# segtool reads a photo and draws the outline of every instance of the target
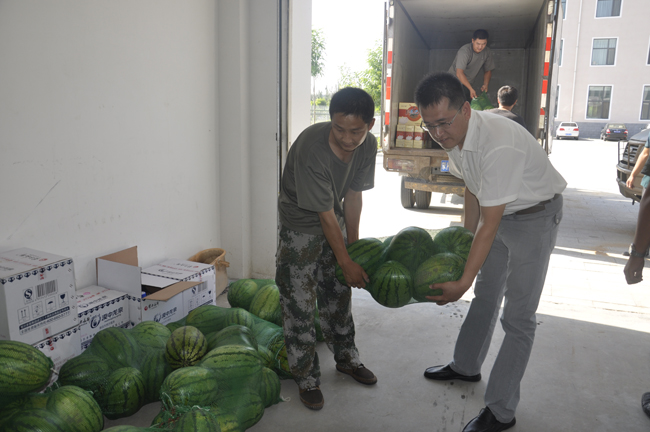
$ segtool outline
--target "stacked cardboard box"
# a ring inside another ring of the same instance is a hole
[[[87,349],[95,335],[100,331],[106,328],[113,327],[120,327],[127,328],[130,326],[129,303],[129,299],[126,293],[97,286],[90,286],[77,291],[77,308],[79,320],[80,332],[80,351]]]

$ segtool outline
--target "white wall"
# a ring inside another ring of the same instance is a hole
[[[220,247],[226,249],[230,277],[271,274],[274,270],[277,182],[276,112],[268,108],[275,106],[277,81],[276,2],[260,0],[61,0],[54,2],[31,0],[2,0],[0,8],[0,252],[24,246],[74,257],[78,288],[95,283],[94,258],[137,244],[141,265],[148,266],[168,258],[185,258],[203,248]]]
[[[310,1],[291,1],[291,11],[290,28],[291,36],[290,40],[289,91],[289,143],[293,143],[299,134],[310,124],[311,60],[311,48],[312,6]]]

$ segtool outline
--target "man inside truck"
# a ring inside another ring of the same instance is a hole
[[[497,95],[499,107],[497,108],[486,110],[486,112],[489,112],[509,118],[526,128],[525,120],[517,114],[512,112],[512,110],[516,104],[518,99],[518,92],[516,88],[507,85],[501,87],[498,92]]]
[[[485,29],[479,29],[474,32],[471,43],[465,44],[459,49],[449,70],[449,72],[457,77],[463,85],[463,89],[466,100],[470,101],[478,96],[472,85],[472,83],[482,68],[484,72],[483,79],[483,83],[479,90],[487,92],[492,73],[495,68],[490,48],[487,47],[488,33]]]
[[[276,259],[276,283],[279,289],[283,318],[283,328],[290,370],[299,388],[300,400],[308,408],[319,411],[324,405],[323,395],[319,387],[321,375],[316,347],[314,317],[317,305],[324,339],[335,358],[337,370],[363,384],[371,385],[377,382],[375,375],[360,362],[355,340],[355,331],[351,308],[351,287],[363,287],[370,280],[362,267],[350,259],[345,245],[358,240],[363,191],[373,188],[377,147],[377,139],[369,132],[374,124],[374,103],[372,97],[361,89],[348,87],[336,92],[331,99],[330,112],[331,122],[317,123],[304,130],[290,148],[283,173],[278,204],[281,225]],[[335,275],[335,267],[338,262],[347,285],[342,284]]]
[[[520,397],[520,386],[531,352],[537,324],[535,317],[562,214],[562,193],[567,183],[551,164],[543,149],[528,131],[507,118],[472,110],[464,97],[460,81],[449,73],[440,72],[426,77],[416,87],[415,99],[423,121],[422,126],[448,153],[451,173],[465,180],[466,184],[464,226],[475,234],[463,273],[459,280],[431,285],[431,289],[442,289],[442,295],[426,297],[440,305],[457,301],[474,285],[474,297],[459,333],[451,363],[427,368],[424,377],[434,380],[460,380],[476,382],[481,380],[481,368],[488,351],[501,303],[505,299],[501,322],[505,335],[489,377],[484,398],[486,407],[465,426],[464,432],[495,432],[508,429],[515,424],[515,413]]]

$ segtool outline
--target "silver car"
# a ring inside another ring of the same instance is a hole
[[[577,140],[579,139],[579,127],[577,123],[571,122],[561,122],[556,131],[555,135],[556,139],[567,138],[571,138]]]

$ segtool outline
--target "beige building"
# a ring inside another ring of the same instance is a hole
[[[601,129],[608,122],[626,123],[630,137],[650,124],[650,0],[561,0],[564,14],[560,51],[556,115],[555,125],[562,121],[578,122],[581,137],[599,138]]]

